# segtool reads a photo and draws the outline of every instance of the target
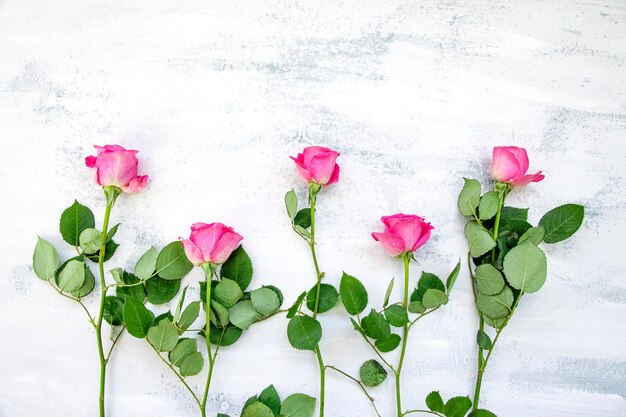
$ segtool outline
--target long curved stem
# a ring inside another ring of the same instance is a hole
[[[406,350],[409,328],[409,324],[405,324],[403,327],[403,336],[401,352],[399,361],[395,371],[395,380],[396,400],[397,416],[402,417],[401,390],[401,383],[400,378]],[[409,265],[410,257],[406,255],[403,257],[404,265],[404,293],[402,307],[407,310],[408,304],[409,271]]]
[[[98,261],[100,280],[100,286],[101,290],[99,311],[96,326],[95,325],[100,365],[99,407],[99,411],[100,417],[105,417],[105,388],[106,368],[108,360],[105,356],[102,339],[102,328],[106,295],[107,291],[105,281],[104,266],[104,262],[106,243],[106,239],[110,215],[114,202],[108,200],[106,205],[103,224],[100,247]]]
[[[319,305],[321,285],[321,281],[323,277],[318,264],[315,248],[315,211],[316,195],[311,195],[310,200],[311,204],[310,208],[311,220],[311,235],[312,237],[309,242],[310,249],[316,273],[316,295],[313,312],[313,318],[317,317]],[[318,363],[320,374],[320,398],[319,417],[324,417],[325,393],[325,367],[321,351],[318,344],[315,348],[315,352]]]
[[[203,268],[205,272],[205,284],[206,288],[205,303],[205,317],[206,321],[205,330],[205,337],[207,353],[209,364],[203,397],[200,407],[202,417],[206,417],[206,406],[208,399],[213,370],[216,358],[212,356],[210,338],[210,319],[211,297],[211,283],[214,272],[214,267],[209,264],[204,264]],[[217,350],[215,355],[217,357]]]

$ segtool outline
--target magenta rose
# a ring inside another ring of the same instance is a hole
[[[213,223],[209,224],[203,223],[196,223],[191,226],[191,233],[189,239],[182,239],[182,245],[189,260],[196,266],[206,263],[220,264],[224,263],[238,246],[243,237],[234,231],[234,229],[221,223]]]
[[[493,152],[491,174],[493,179],[501,183],[507,183],[514,187],[522,187],[532,182],[539,182],[546,177],[539,171],[534,174],[526,174],[529,167],[529,159],[525,149],[513,146],[503,146],[501,147],[494,147]]]
[[[372,237],[381,243],[388,254],[392,256],[397,256],[409,252],[414,252],[426,242],[430,238],[431,232],[434,228],[423,217],[398,213],[391,216],[383,216],[381,220],[385,226],[385,232],[373,232]]]
[[[86,166],[92,169],[96,183],[101,186],[114,186],[120,188],[123,192],[132,193],[140,190],[144,188],[148,180],[148,175],[138,176],[138,160],[135,155],[139,152],[135,150],[127,150],[121,146],[117,145],[107,145],[102,147],[94,145],[97,150],[97,156],[89,156],[85,158],[85,162]]]
[[[338,181],[340,169],[336,162],[336,158],[341,154],[328,148],[317,146],[306,147],[306,148],[295,157],[289,156],[295,163],[300,177],[308,183],[315,183],[325,187]]]

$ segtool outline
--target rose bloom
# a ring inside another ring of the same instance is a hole
[[[328,148],[317,146],[306,147],[306,148],[295,157],[289,156],[295,162],[299,174],[302,179],[308,183],[315,183],[325,187],[338,181],[340,169],[336,162],[336,158],[341,154]]]
[[[494,147],[493,152],[491,174],[493,179],[501,183],[507,183],[514,187],[521,187],[525,186],[531,182],[539,182],[546,177],[539,171],[534,174],[526,174],[529,167],[529,159],[525,149],[513,146],[503,146],[501,147]]]
[[[119,188],[124,192],[131,193],[138,191],[144,188],[148,180],[148,175],[138,176],[138,160],[135,155],[139,152],[136,150],[127,150],[121,146],[117,145],[110,145],[100,146],[94,145],[97,151],[97,156],[89,156],[85,158],[85,162],[86,166],[92,169],[93,175],[97,184],[101,186],[115,186]]]
[[[430,238],[431,232],[434,228],[423,217],[398,213],[390,216],[383,216],[381,220],[385,226],[385,232],[373,232],[372,237],[381,243],[388,254],[392,256],[397,256],[409,252],[414,252],[426,242]]]
[[[209,224],[203,223],[196,223],[191,226],[191,233],[189,239],[182,239],[182,245],[189,260],[196,266],[206,263],[220,264],[224,263],[238,246],[243,237],[234,231],[234,229],[221,223],[213,223]]]

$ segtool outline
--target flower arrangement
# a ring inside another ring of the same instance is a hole
[[[529,159],[525,149],[511,146],[493,148],[491,175],[494,183],[483,194],[479,180],[466,178],[458,199],[458,210],[467,220],[463,231],[468,243],[467,265],[477,318],[477,366],[473,400],[468,396],[456,396],[445,401],[437,390],[427,395],[424,409],[407,407],[402,400],[402,372],[411,329],[418,321],[446,305],[462,268],[459,261],[444,281],[435,274],[424,270],[411,291],[411,265],[419,248],[428,243],[434,228],[423,216],[401,213],[381,217],[382,230],[371,232],[371,237],[382,246],[387,255],[403,263],[402,300],[391,301],[395,280],[390,280],[380,308],[364,313],[369,303],[366,287],[359,279],[343,271],[338,288],[327,281],[316,254],[318,239],[315,222],[318,199],[327,187],[339,182],[338,152],[321,146],[309,146],[293,158],[297,173],[306,184],[306,205],[301,208],[297,193],[293,188],[283,198],[292,230],[309,246],[314,279],[287,310],[281,310],[284,295],[276,286],[266,285],[250,290],[254,272],[251,259],[241,244],[243,238],[235,229],[218,222],[192,224],[189,237],[176,239],[159,250],[151,246],[139,259],[131,272],[118,267],[105,270],[119,245],[114,239],[120,223],[110,227],[112,211],[119,197],[143,190],[148,182],[148,175],[138,175],[137,151],[117,145],[96,146],[97,154],[84,160],[104,195],[103,221],[98,230],[92,210],[76,201],[62,212],[59,227],[62,239],[77,253],[64,261],[51,243],[39,236],[33,256],[34,275],[48,283],[57,293],[81,307],[95,333],[100,368],[98,400],[99,417],[106,416],[106,368],[124,332],[144,340],[193,398],[202,417],[206,417],[211,381],[220,349],[234,344],[254,324],[286,311],[288,341],[293,348],[310,352],[318,364],[318,398],[300,392],[282,399],[272,384],[245,402],[240,417],[312,417],[317,409],[319,417],[325,416],[325,385],[327,370],[354,382],[370,402],[375,416],[382,416],[369,390],[380,385],[392,372],[395,382],[396,417],[419,413],[448,417],[494,417],[494,412],[479,407],[483,378],[501,335],[520,306],[522,296],[540,291],[547,278],[547,258],[539,245],[557,243],[571,237],[583,223],[584,206],[569,203],[550,210],[533,226],[528,219],[528,209],[506,206],[507,196],[545,178],[541,171],[528,175]],[[362,364],[357,376],[325,361],[319,344],[323,333],[320,316],[342,303],[352,325],[376,356]],[[194,267],[200,267],[204,276],[191,290],[181,282]],[[97,312],[90,312],[83,300],[99,287]],[[186,378],[199,375],[204,369],[207,362],[205,381],[198,393]],[[174,308],[156,316],[149,306],[169,303],[178,295]],[[108,324],[110,340],[102,336]],[[386,355],[396,351],[396,363]],[[97,275],[92,272],[90,264],[97,265]]]

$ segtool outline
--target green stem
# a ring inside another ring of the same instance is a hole
[[[316,195],[310,195],[311,233],[312,237],[309,242],[310,249],[316,273],[316,295],[313,312],[313,318],[317,317],[318,312],[321,288],[321,282],[323,275],[320,270],[315,249],[315,213]],[[325,393],[325,367],[321,351],[318,344],[315,348],[315,352],[318,363],[320,375],[320,396],[319,417],[324,417]]]
[[[95,326],[100,366],[99,404],[99,413],[100,417],[105,417],[105,388],[106,368],[108,360],[105,356],[102,339],[102,328],[104,312],[104,308],[107,290],[105,282],[104,266],[104,262],[106,243],[106,238],[111,210],[114,204],[114,201],[108,201],[105,210],[98,261],[100,280],[101,294],[99,311],[96,326]]]
[[[204,392],[201,405],[201,413],[202,417],[206,417],[206,407],[215,360],[211,352],[210,335],[210,319],[211,297],[211,283],[214,272],[214,267],[210,264],[203,264],[203,268],[205,272],[205,284],[206,288],[205,303],[205,318],[206,322],[205,329],[205,336],[206,346],[209,364],[209,369],[208,369]],[[217,357],[217,350],[215,355]]]
[[[405,355],[408,337],[409,327],[408,323],[403,326],[403,336],[402,345],[399,362],[395,372],[395,380],[396,400],[397,416],[402,417],[401,391],[400,378]],[[409,266],[410,256],[406,254],[403,258],[404,264],[404,286],[403,307],[406,311],[408,305],[409,271]]]
[[[353,377],[347,373],[336,367],[329,365],[325,368],[332,369],[348,378],[353,381],[359,386],[370,402],[375,412],[378,417],[381,417],[379,413],[375,404],[374,399],[368,392],[362,383],[362,382],[357,379]]]
[[[483,377],[489,356],[490,356],[496,341],[502,329],[500,329],[497,334],[495,339],[488,353],[487,360],[484,356],[484,351],[479,345],[478,349],[477,374],[474,396],[473,409],[474,411],[478,408]],[[496,255],[497,242],[499,230],[501,214],[505,199],[509,191],[509,187],[507,187],[499,191],[499,196],[498,209],[495,218],[493,232],[492,236],[496,244],[492,250],[491,257],[491,263],[494,267],[496,262]],[[479,331],[484,333],[484,319],[479,310]],[[468,257],[468,265],[471,274],[471,264],[469,254]],[[472,277],[472,284],[474,287],[474,278]]]

